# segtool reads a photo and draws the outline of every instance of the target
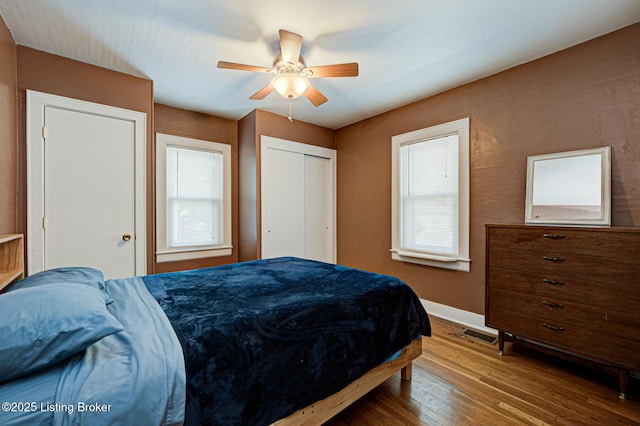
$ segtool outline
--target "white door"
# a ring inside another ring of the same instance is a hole
[[[263,184],[262,201],[265,213],[262,226],[266,228],[266,234],[263,241],[262,258],[269,258],[287,256],[305,257],[305,197],[304,158],[303,154],[275,149],[267,149],[262,159],[261,168],[268,167],[269,172],[263,174]]]
[[[336,262],[335,243],[335,151],[328,149],[263,136],[261,140],[262,220],[262,259],[283,256],[293,256],[329,262]]]
[[[63,266],[88,266],[100,269],[107,278],[126,277],[144,273],[144,231],[138,210],[145,205],[136,198],[145,196],[138,183],[139,165],[136,157],[140,155],[139,144],[145,145],[138,127],[144,124],[118,113],[126,110],[109,111],[111,107],[100,106],[96,111],[95,105],[71,100],[74,105],[61,104],[59,99],[48,99],[33,113],[42,119],[41,123],[31,123],[44,126],[39,139],[29,141],[32,183],[28,184],[29,200],[41,198],[41,206],[36,202],[31,208],[29,232],[33,246],[30,246],[30,273]],[[37,104],[39,99],[30,99]]]

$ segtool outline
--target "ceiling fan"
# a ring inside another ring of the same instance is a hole
[[[266,73],[275,75],[270,84],[261,89],[251,96],[250,99],[261,100],[275,90],[282,96],[289,99],[289,120],[292,121],[291,114],[291,100],[303,95],[316,107],[324,103],[328,100],[324,95],[310,84],[308,78],[314,78],[351,77],[358,76],[358,63],[350,63],[307,67],[303,57],[301,56],[302,36],[285,30],[279,29],[280,52],[276,55],[271,68],[221,61],[217,63],[218,68]]]

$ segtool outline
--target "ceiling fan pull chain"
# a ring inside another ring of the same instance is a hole
[[[289,111],[288,120],[291,122],[293,122],[292,113],[292,96],[289,96]]]

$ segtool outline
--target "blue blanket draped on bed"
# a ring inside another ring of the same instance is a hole
[[[418,298],[404,282],[392,277],[334,265],[294,258],[277,258],[189,271],[143,276],[145,284],[167,314],[182,345],[186,364],[187,388],[186,424],[268,424],[339,390],[388,358],[419,335],[430,335],[429,320]]]

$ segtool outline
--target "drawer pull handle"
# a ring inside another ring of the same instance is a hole
[[[561,262],[565,261],[565,259],[557,257],[555,257],[543,256],[543,259],[548,261],[557,262]]]
[[[550,302],[544,301],[541,303],[549,307],[555,308],[559,308],[561,309],[565,307],[563,304],[561,304]]]
[[[544,278],[542,281],[548,284],[553,285],[564,285],[565,283],[561,281],[552,280]]]
[[[553,331],[559,332],[563,332],[564,330],[564,328],[562,327],[554,326],[549,324],[543,323],[543,326]]]
[[[543,237],[553,239],[562,239],[566,237],[564,235],[554,234],[544,234]]]

